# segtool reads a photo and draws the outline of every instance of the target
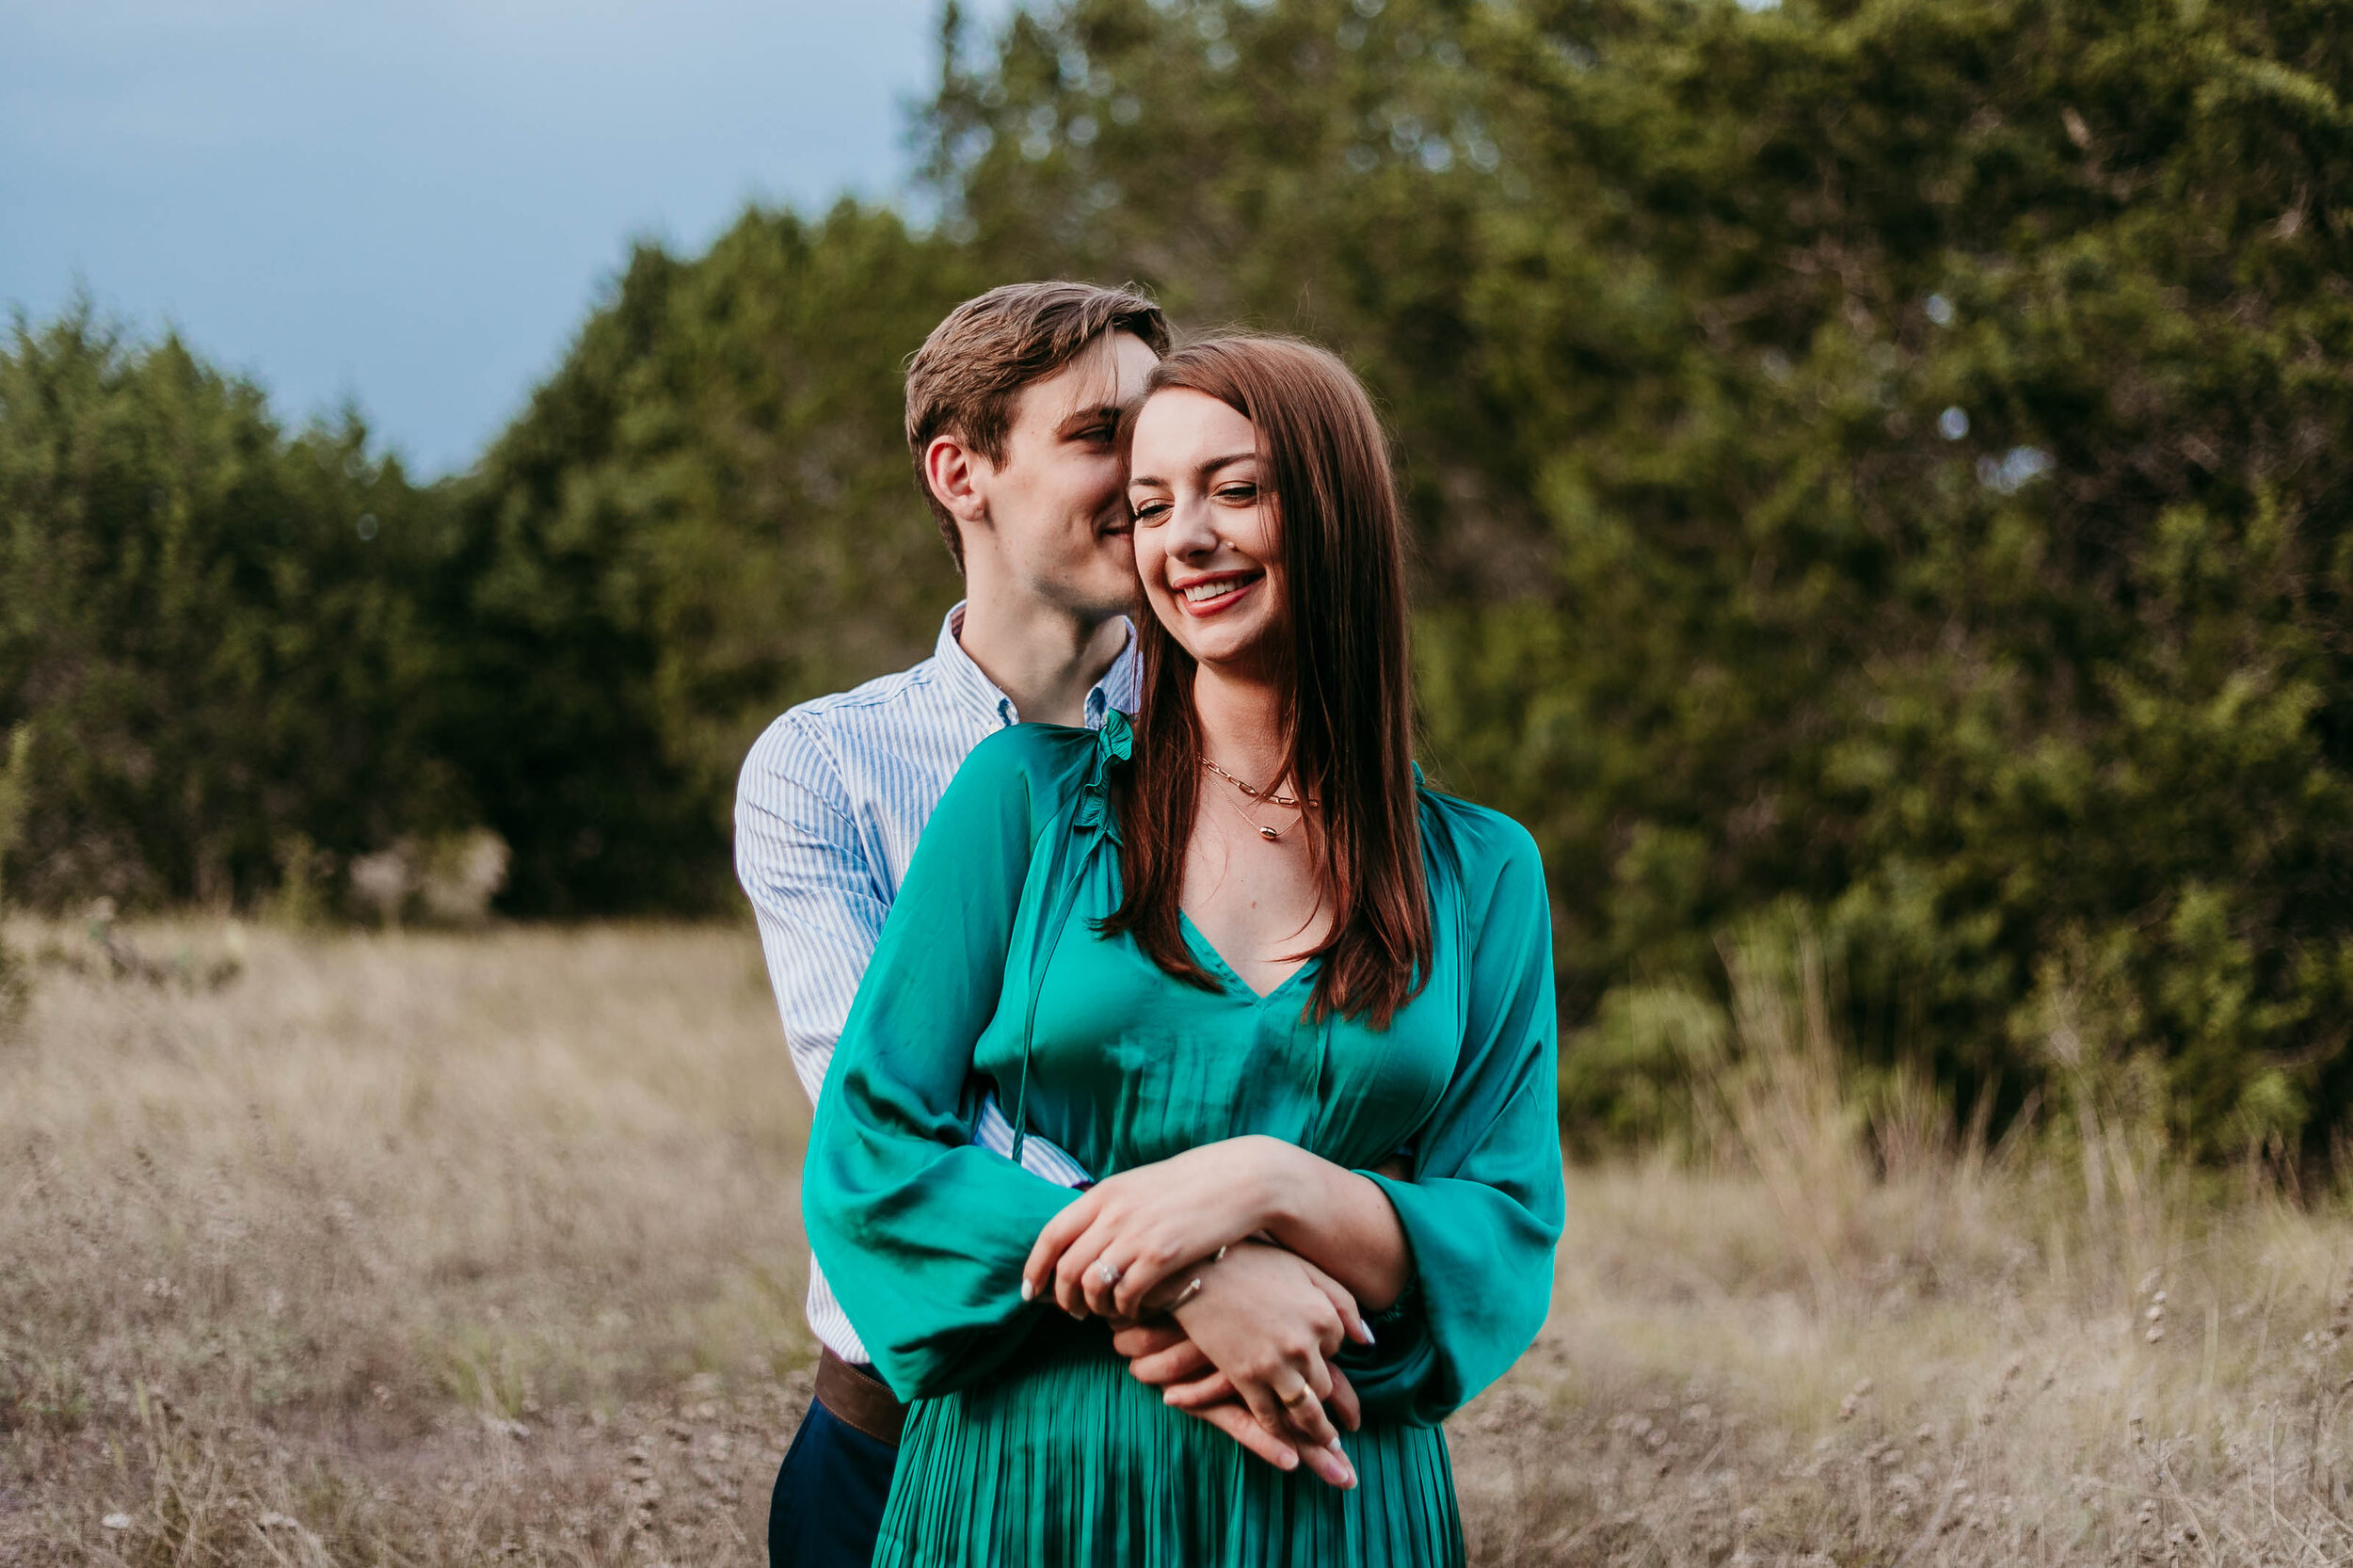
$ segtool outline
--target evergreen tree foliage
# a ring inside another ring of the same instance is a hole
[[[2353,748],[2345,619],[2353,569],[2347,430],[2349,35],[2329,8],[1871,4],[1782,14],[1700,8],[1671,28],[1575,8],[1498,30],[1491,56],[1529,190],[1491,231],[1487,333],[1526,420],[1555,547],[1551,609],[1448,621],[1474,713],[1541,692],[1559,716],[1548,730],[1477,739],[1593,897],[1564,919],[1564,962],[1584,995],[1703,963],[1707,935],[1779,899],[1801,899],[1843,958],[1868,1042],[1931,1052],[1961,1085],[2029,1077],[2053,1034],[2163,1053],[2181,1130],[2216,1149],[2297,1132],[2313,1108],[2343,1109],[2353,1008]]]
[[[270,417],[259,388],[203,366],[174,338],[136,346],[79,306],[38,331],[20,319],[0,359],[0,733],[12,736],[11,794],[21,797],[4,875],[10,899],[48,907],[103,893],[126,903],[235,904],[275,885],[287,856],[347,856],[409,826],[463,815],[464,785],[424,744],[448,668],[425,626],[414,588],[446,540],[434,502],[371,450],[357,415],[287,438]]]
[[[452,559],[440,610],[470,667],[440,738],[516,855],[505,907],[523,914],[733,907],[728,836],[735,775],[752,738],[784,706],[910,663],[927,649],[956,590],[954,569],[917,495],[902,432],[902,363],[948,308],[983,286],[952,245],[911,235],[897,216],[844,203],[821,220],[753,212],[693,262],[642,247],[562,366],[470,478],[457,504],[466,548]]]

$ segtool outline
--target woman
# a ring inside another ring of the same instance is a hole
[[[815,1251],[885,1379],[914,1404],[877,1563],[1451,1563],[1464,1553],[1440,1419],[1507,1368],[1543,1322],[1561,1212],[1548,910],[1536,847],[1508,818],[1422,788],[1412,764],[1401,520],[1378,424],[1360,386],[1334,357],[1289,340],[1229,337],[1164,359],[1127,424],[1144,676],[1138,714],[1098,732],[1025,724],[983,742],[942,799],[904,879],[840,1045],[807,1160],[804,1206]],[[1050,1139],[1105,1179],[1077,1198],[968,1142],[982,1082],[994,1081],[1017,1128]],[[1187,1411],[1238,1398],[1284,1445],[1264,1464]],[[1130,1373],[1111,1331],[1163,1311],[1170,1320]]]

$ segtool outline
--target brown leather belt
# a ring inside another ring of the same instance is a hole
[[[827,1349],[821,1349],[813,1387],[813,1398],[844,1424],[869,1437],[895,1447],[900,1443],[907,1409],[872,1369],[851,1365]]]

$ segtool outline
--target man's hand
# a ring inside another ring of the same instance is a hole
[[[1328,1359],[1346,1336],[1370,1342],[1347,1291],[1315,1267],[1278,1247],[1244,1242],[1230,1249],[1225,1261],[1199,1269],[1203,1288],[1177,1308],[1176,1320],[1139,1325],[1117,1322],[1114,1343],[1141,1382],[1161,1388],[1164,1401],[1216,1425],[1253,1452],[1287,1469],[1302,1459],[1331,1485],[1353,1486],[1355,1475],[1340,1448],[1335,1418],[1353,1431],[1362,1418],[1353,1389]]]
[[[1161,1389],[1165,1401],[1225,1433],[1245,1449],[1285,1472],[1305,1463],[1314,1475],[1343,1490],[1355,1484],[1354,1472],[1337,1444],[1325,1447],[1293,1432],[1277,1434],[1265,1427],[1175,1321],[1163,1319],[1145,1324],[1116,1324],[1112,1348],[1129,1362],[1130,1373],[1147,1385]],[[1361,1428],[1361,1411],[1352,1384],[1334,1368],[1330,1415],[1348,1432]],[[1171,1386],[1181,1383],[1192,1385],[1182,1400],[1170,1397]]]

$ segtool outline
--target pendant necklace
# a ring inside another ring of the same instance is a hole
[[[1273,841],[1279,840],[1279,830],[1273,827],[1257,822],[1243,810],[1240,803],[1225,796],[1229,804],[1244,821],[1254,827],[1258,834],[1268,840]]]
[[[1271,788],[1264,791],[1252,787],[1205,757],[1203,766],[1253,800],[1263,800],[1280,807],[1300,808],[1303,804],[1299,796],[1285,794]],[[1280,839],[1280,830],[1257,821],[1236,802],[1233,808],[1266,840],[1274,841]],[[1305,805],[1314,805],[1311,799]]]

